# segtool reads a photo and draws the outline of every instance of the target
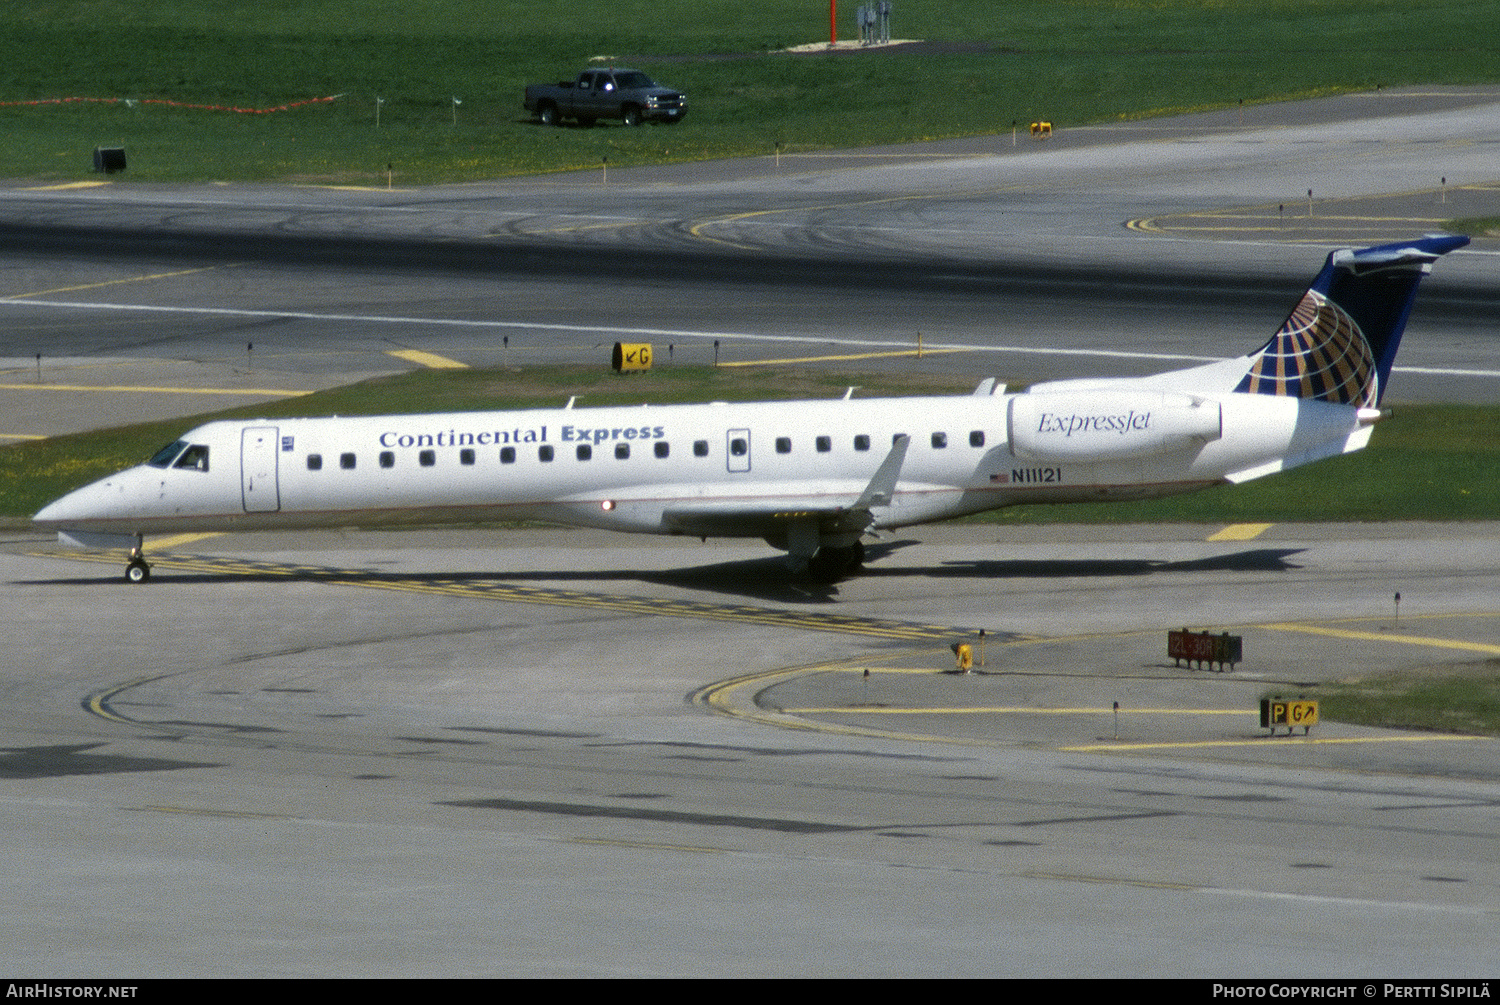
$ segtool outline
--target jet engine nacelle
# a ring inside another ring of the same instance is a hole
[[[1180,394],[1142,391],[1046,392],[1017,395],[1008,402],[1009,443],[1016,457],[1045,462],[1106,462],[1161,454],[1204,445],[1222,436],[1222,416],[1219,402]]]

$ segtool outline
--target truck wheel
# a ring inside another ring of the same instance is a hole
[[[541,125],[546,126],[554,126],[560,124],[560,118],[556,106],[550,103],[542,105],[538,109],[538,119]]]
[[[642,119],[640,109],[634,106],[628,106],[622,111],[623,124],[628,127],[636,127],[641,125]]]

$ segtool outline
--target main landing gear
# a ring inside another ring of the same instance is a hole
[[[844,547],[823,546],[808,560],[807,573],[812,580],[822,583],[835,583],[849,575],[856,573],[862,568],[865,556],[863,542],[856,540],[852,545]]]
[[[136,539],[136,544],[130,553],[129,560],[125,568],[124,577],[127,583],[137,584],[146,582],[150,578],[151,566],[143,559],[143,535],[137,534]]]

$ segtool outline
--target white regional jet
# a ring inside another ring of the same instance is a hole
[[[1053,380],[1012,395],[989,379],[967,396],[701,404],[211,422],[190,431],[144,463],[79,489],[43,508],[33,520],[70,544],[131,549],[125,578],[142,583],[151,572],[140,551],[149,533],[448,523],[525,519],[642,533],[763,538],[816,578],[830,582],[861,566],[864,534],[1018,504],[1155,497],[1248,480],[1361,448],[1368,442],[1419,280],[1439,257],[1468,243],[1466,236],[1431,236],[1407,242],[1333,253],[1289,317],[1265,345],[1249,355],[1144,378]]]

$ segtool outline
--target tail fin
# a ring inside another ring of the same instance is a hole
[[[1331,253],[1318,277],[1277,333],[1251,357],[1252,364],[1235,391],[1306,398],[1374,408],[1382,398],[1419,281],[1439,257],[1469,243],[1465,236],[1431,236],[1412,241]]]

